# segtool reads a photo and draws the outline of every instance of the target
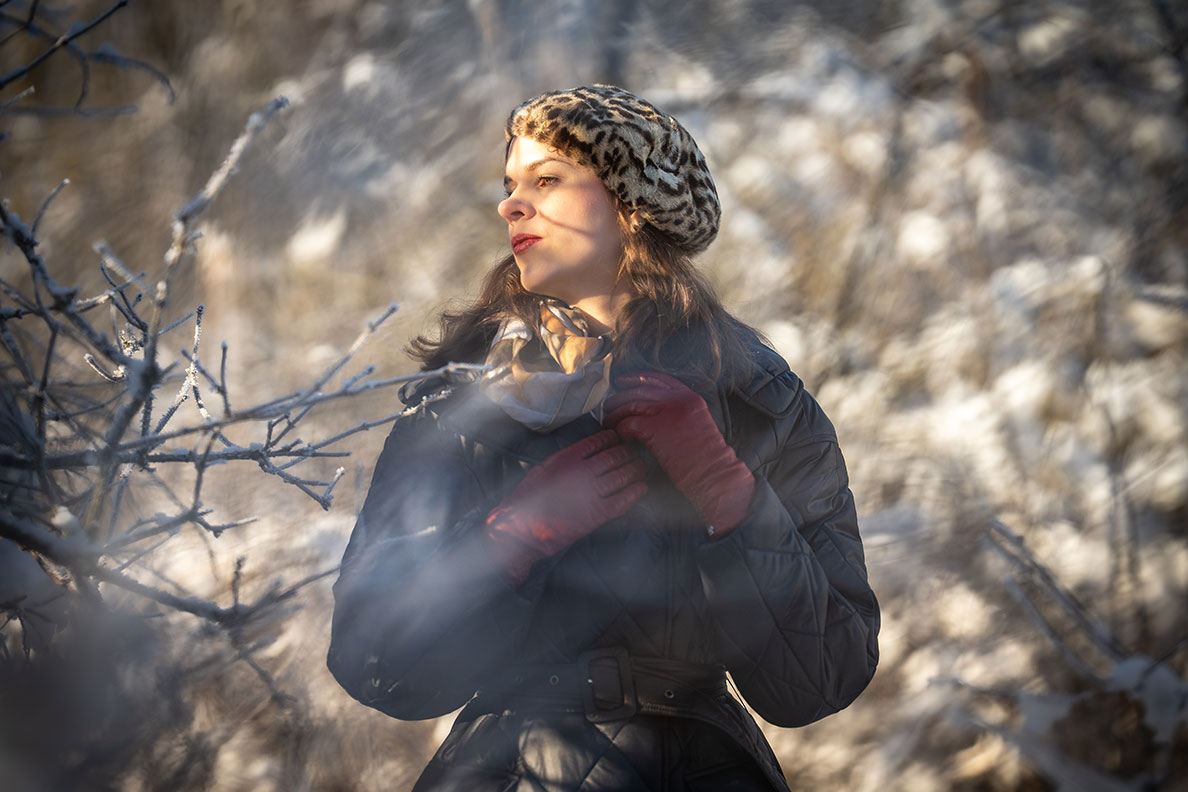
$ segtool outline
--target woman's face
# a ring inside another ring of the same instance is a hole
[[[613,200],[594,172],[544,144],[530,138],[518,137],[512,140],[506,164],[504,184],[508,195],[498,206],[498,212],[508,222],[510,241],[523,286],[527,291],[560,299],[576,309],[608,300],[615,291],[623,249],[618,216]]]

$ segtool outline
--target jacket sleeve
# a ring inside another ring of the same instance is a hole
[[[852,494],[832,423],[793,374],[785,371],[773,384],[785,390],[785,403],[779,413],[761,416],[766,426],[753,427],[760,436],[772,438],[773,450],[749,462],[755,474],[756,490],[747,519],[729,537],[699,546],[698,561],[719,652],[745,699],[763,718],[778,726],[803,726],[848,706],[869,683],[878,661],[879,606],[868,583]]]
[[[484,675],[499,667],[525,630],[532,611],[531,592],[513,590],[493,566],[487,554],[481,528],[488,509],[484,492],[466,461],[460,437],[440,428],[432,416],[423,412],[396,422],[378,459],[368,495],[349,542],[334,590],[335,603],[328,666],[341,685],[357,700],[400,719],[419,719],[439,716],[460,707],[480,685]]]

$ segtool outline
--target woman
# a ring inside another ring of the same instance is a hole
[[[466,706],[415,787],[419,790],[787,790],[776,759],[755,723],[726,687],[726,670],[753,709],[776,726],[801,726],[846,707],[866,686],[877,663],[878,604],[868,585],[851,493],[832,425],[782,359],[724,310],[689,262],[716,236],[721,211],[711,176],[693,139],[676,120],[622,89],[598,85],[541,95],[515,109],[507,122],[506,196],[497,209],[507,224],[512,254],[493,268],[472,308],[443,316],[440,339],[416,339],[411,348],[429,371],[452,361],[487,362],[493,373],[474,384],[433,376],[402,396],[422,408],[396,422],[379,460],[338,580],[329,666],[342,685],[361,702],[401,719],[432,718]]]

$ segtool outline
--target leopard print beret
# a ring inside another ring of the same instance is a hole
[[[571,159],[594,170],[608,190],[652,226],[668,235],[677,246],[689,254],[701,252],[712,242],[719,229],[721,211],[716,189],[704,158],[691,135],[675,119],[639,97],[612,85],[595,85],[542,94],[513,109],[504,129],[508,141],[520,136],[531,138],[559,150]]]

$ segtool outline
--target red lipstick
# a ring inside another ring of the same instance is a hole
[[[541,237],[529,234],[520,233],[513,236],[510,241],[512,246],[513,254],[517,255],[530,247],[541,239]]]

